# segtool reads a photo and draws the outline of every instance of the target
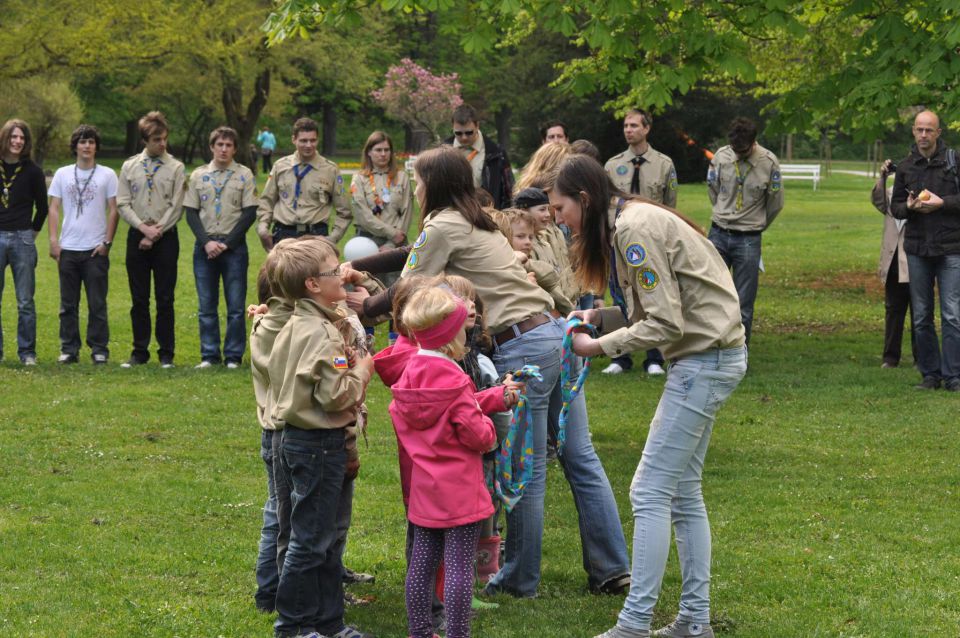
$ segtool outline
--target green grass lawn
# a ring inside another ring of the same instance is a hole
[[[787,207],[764,239],[766,274],[762,275],[748,375],[717,419],[703,484],[713,528],[713,617],[720,635],[744,637],[805,636],[955,636],[960,631],[960,559],[957,548],[960,439],[955,436],[960,396],[917,392],[909,352],[901,369],[880,370],[884,300],[875,274],[882,220],[869,204],[870,179],[834,174],[815,192],[804,182],[787,183]],[[94,369],[85,348],[79,366],[57,366],[58,286],[54,262],[46,256],[46,231],[41,235],[37,290],[40,366],[28,370],[16,364],[15,305],[10,275],[2,303],[7,361],[0,366],[0,457],[0,636],[157,637],[271,636],[272,619],[253,610],[253,572],[265,486],[249,371],[193,370],[199,359],[191,232],[181,223],[181,258],[177,305],[177,369],[162,371],[156,363],[129,371],[118,368],[130,349],[129,296],[123,263],[125,226],[114,249],[110,292],[111,366]],[[379,636],[405,637],[403,528],[394,436],[386,414],[389,395],[376,379],[369,389],[370,435],[362,455],[347,562],[352,568],[377,574],[377,582],[354,590],[376,598],[372,605],[348,609],[347,620]],[[472,624],[475,636],[593,636],[613,624],[623,599],[588,595],[581,564],[575,509],[559,467],[552,463],[549,468],[542,586],[538,600],[502,599],[498,612],[482,612]],[[634,372],[612,378],[595,373],[586,384],[593,439],[615,490],[628,539],[632,533],[628,489],[663,382]],[[674,556],[668,568],[655,624],[665,623],[675,614],[681,577]],[[710,218],[705,186],[682,185],[679,206],[704,223]],[[251,286],[264,254],[251,232]]]

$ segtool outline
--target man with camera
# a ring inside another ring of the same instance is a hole
[[[960,178],[957,167],[957,154],[939,139],[941,131],[938,116],[931,111],[923,111],[916,116],[912,129],[915,141],[910,153],[898,166],[891,201],[891,212],[894,217],[906,220],[904,244],[910,276],[910,291],[919,371],[923,378],[917,389],[936,390],[942,386],[949,391],[960,392]],[[942,354],[934,322],[934,284],[940,292],[940,310],[943,335]]]

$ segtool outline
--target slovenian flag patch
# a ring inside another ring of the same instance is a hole
[[[348,362],[346,357],[337,356],[333,358],[334,369],[348,369]]]

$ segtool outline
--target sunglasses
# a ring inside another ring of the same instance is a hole
[[[475,132],[475,130],[463,130],[457,131],[459,130],[454,130],[454,135],[457,137],[467,137],[472,136]]]

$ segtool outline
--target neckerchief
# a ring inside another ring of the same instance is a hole
[[[566,436],[566,423],[570,405],[581,393],[590,369],[591,358],[586,358],[576,379],[571,379],[578,357],[573,350],[573,336],[576,330],[585,328],[591,331],[596,330],[592,324],[586,323],[574,316],[567,323],[566,331],[562,341],[561,360],[561,374],[562,406],[558,417],[557,450],[558,457],[563,455]]]
[[[384,191],[384,196],[381,196],[375,185],[374,176],[372,172],[367,176],[369,177],[370,187],[374,194],[375,205],[382,209],[385,204],[389,204],[390,198],[389,192],[392,185],[390,173],[385,173],[387,185]]]
[[[624,293],[620,286],[617,274],[616,265],[617,253],[615,245],[611,245],[611,251],[610,272],[608,284],[612,300],[621,310],[626,319],[627,315]],[[615,219],[618,219],[622,211],[625,201],[622,197],[618,199]]]
[[[2,185],[2,206],[5,208],[9,207],[9,192],[13,185],[23,166],[23,162],[18,161],[16,168],[14,170],[13,175],[8,178],[6,168],[6,164],[4,164],[2,174],[3,172]]]
[[[149,161],[155,163],[152,171],[148,168],[148,160],[146,159],[142,160],[142,166],[145,174],[148,191],[148,205],[152,204],[152,194],[154,190],[154,178],[156,174],[162,166],[162,160],[159,158],[151,158]]]
[[[83,199],[87,189],[96,171],[96,164],[92,167],[90,174],[86,179],[81,188],[78,172],[78,168],[76,164],[74,164],[75,185],[77,192],[77,218],[83,214]]]
[[[527,408],[527,396],[521,394],[512,414],[508,432],[501,444],[496,458],[492,490],[508,512],[519,502],[527,485],[533,477],[534,455],[533,427],[530,414]],[[515,381],[526,381],[532,379],[542,380],[538,365],[526,365],[512,374]]]
[[[301,164],[293,167],[293,170],[296,180],[294,196],[292,204],[292,208],[296,210],[298,206],[298,202],[301,192],[301,183],[304,178],[314,167],[310,164]],[[301,174],[299,168],[304,168]]]
[[[219,220],[222,212],[222,193],[224,189],[229,182],[235,171],[231,169],[227,170],[219,169],[213,172],[216,173],[226,173],[226,179],[219,186],[211,174],[211,184],[215,191],[214,204],[216,218]]]

